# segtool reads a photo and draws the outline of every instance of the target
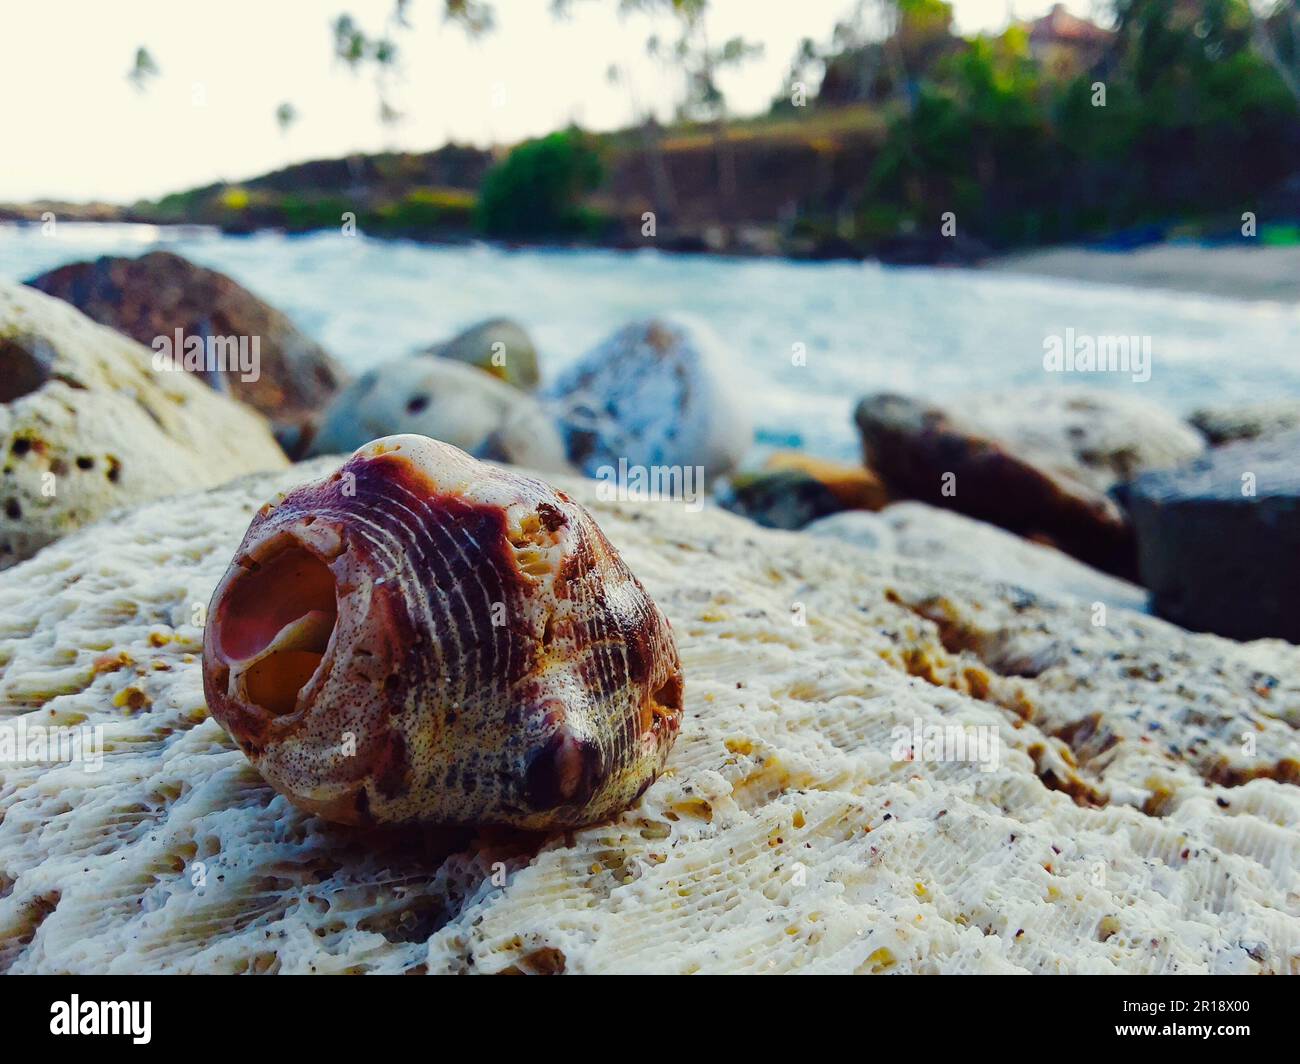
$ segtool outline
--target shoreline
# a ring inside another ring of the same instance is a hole
[[[1077,244],[1002,253],[967,263],[936,262],[902,264],[870,257],[830,256],[793,256],[751,248],[696,247],[661,240],[652,248],[668,255],[706,255],[742,259],[779,259],[794,263],[841,261],[871,262],[897,269],[924,268],[965,270],[1236,299],[1251,302],[1300,303],[1300,245],[1201,244],[1189,241],[1174,241],[1124,250],[1106,250]],[[372,240],[446,246],[469,246],[480,243],[506,250],[525,249],[639,251],[646,249],[609,242],[553,241],[523,242],[491,239],[451,233],[438,237],[427,234],[366,234]],[[75,217],[60,220],[76,226],[146,225],[164,229],[195,229],[195,223],[159,223],[140,219]],[[289,236],[307,236],[323,230],[287,230],[270,228],[234,230],[214,225],[197,226],[227,236],[251,236],[274,231]],[[41,221],[0,214],[0,230],[38,227]]]
[[[977,269],[1005,274],[1076,281],[1240,299],[1245,301],[1300,303],[1300,246],[1203,245],[1186,242],[1172,242],[1123,251],[1107,251],[1074,245],[1012,253],[982,263]]]

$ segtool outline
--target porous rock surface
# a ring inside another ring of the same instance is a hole
[[[67,304],[28,287],[0,282],[0,569],[26,558],[48,543],[118,507],[170,493],[211,486],[249,472],[281,468],[287,463],[264,420],[255,412],[213,391],[182,371],[153,369],[151,351],[111,329],[98,325]]]
[[[0,577],[0,721],[103,724],[107,750],[99,773],[77,765],[0,765],[0,968],[16,972],[104,971],[259,972],[715,972],[1293,972],[1300,969],[1300,826],[1296,729],[1300,722],[1300,649],[1273,642],[1240,646],[1116,609],[1096,628],[1085,600],[1046,598],[805,536],[766,531],[711,507],[693,514],[669,502],[600,502],[591,483],[560,481],[594,516],[672,622],[686,678],[684,727],[663,776],[617,820],[549,838],[492,831],[478,836],[362,833],[299,813],[265,784],[204,708],[196,620],[254,512],[274,492],[323,474],[331,459],[150,505],[66,540]],[[929,725],[981,725],[998,739],[996,764],[937,758],[896,738]]]
[[[1029,541],[991,525],[954,512],[910,501],[891,504],[878,512],[846,511],[823,517],[806,527],[809,534],[832,537],[873,550],[901,555],[920,563],[966,571],[993,583],[1007,583],[1044,595],[1069,595],[1147,613],[1146,589],[1091,568],[1052,547]]]

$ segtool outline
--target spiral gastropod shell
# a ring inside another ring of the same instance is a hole
[[[288,492],[259,510],[211,600],[204,640],[204,688],[210,710],[271,785],[304,810],[343,823],[505,824],[530,829],[576,826],[614,815],[634,801],[662,769],[681,722],[683,681],[679,657],[667,620],[582,506],[537,479],[476,461],[455,448],[424,437],[405,435],[376,440],[357,451],[334,475]]]

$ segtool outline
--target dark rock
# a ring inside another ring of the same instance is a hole
[[[854,415],[863,439],[865,463],[881,475],[895,496],[908,496],[966,514],[1031,538],[1043,540],[1102,570],[1130,579],[1135,571],[1135,552],[1131,531],[1119,506],[1102,491],[1033,460],[1002,441],[972,430],[941,410],[898,395],[870,395],[859,404]]]
[[[1037,466],[1103,493],[1143,472],[1154,469],[1173,468],[1203,453],[1206,444],[1197,432],[1161,406],[1125,393],[1073,387],[1024,388],[971,395],[943,407],[949,419],[970,434],[992,438]]]
[[[226,276],[168,252],[156,251],[137,258],[108,257],[66,265],[28,281],[29,285],[72,304],[96,322],[107,325],[151,347],[162,336],[173,342],[178,329],[184,337],[235,337],[258,338],[257,378],[246,380],[238,368],[197,373],[210,386],[244,402],[268,416],[281,439],[291,439],[300,431],[301,425],[330,400],[347,378],[330,354],[298,330],[287,317]]]
[[[1182,626],[1245,640],[1275,636],[1300,644],[1300,430],[1264,440],[1238,443],[1222,447],[1179,469],[1148,473],[1127,486],[1123,493],[1136,528],[1141,576],[1151,591],[1157,614]]]
[[[1092,565],[1130,579],[1136,573],[1134,547],[1123,513],[1107,493],[1141,472],[1176,466],[1204,452],[1205,442],[1195,430],[1159,406],[1128,394],[1077,387],[1038,387],[967,396],[943,408],[896,396],[869,396],[856,411],[869,465],[881,474],[895,494],[907,494],[1050,543]],[[947,473],[955,494],[943,492]]]
[[[719,504],[731,511],[746,517],[765,527],[789,530],[801,529],[816,519],[841,512],[844,507],[828,487],[807,473],[794,470],[763,470],[733,475],[718,497]]]

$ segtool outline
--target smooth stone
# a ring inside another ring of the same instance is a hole
[[[1184,627],[1245,640],[1276,637],[1300,644],[1300,430],[1286,434],[1224,446],[1177,470],[1149,473],[1128,486],[1123,493],[1137,532],[1141,576],[1152,592],[1155,613]]]
[[[1073,388],[1029,388],[974,395],[942,407],[954,422],[973,435],[994,439],[1027,460],[1102,493],[1149,470],[1175,467],[1205,452],[1205,442],[1197,431],[1158,404],[1120,392]]]
[[[1059,464],[1038,460],[1001,440],[968,427],[945,410],[899,395],[881,394],[862,399],[855,412],[867,466],[880,474],[895,497],[909,497],[958,512],[1055,546],[1092,566],[1127,579],[1136,573],[1135,547],[1123,510],[1102,489],[1060,471]],[[1062,455],[1063,464],[1072,465],[1068,455]]]
[[[717,501],[722,507],[765,527],[788,530],[798,530],[822,517],[840,512],[843,508],[833,492],[824,484],[805,472],[793,470],[760,470],[733,474],[718,490]]]
[[[887,504],[888,498],[883,484],[875,474],[864,468],[791,451],[779,451],[769,456],[764,470],[732,474],[718,494],[721,505],[766,527],[796,530],[819,518],[846,510],[876,510]]]
[[[433,345],[420,353],[461,362],[474,366],[504,382],[525,391],[535,391],[540,382],[538,355],[532,340],[519,324],[507,318],[494,318],[477,323],[451,339]]]
[[[735,383],[729,389],[719,341],[706,327],[660,318],[626,325],[587,353],[546,392],[557,408],[560,430],[570,460],[590,476],[598,477],[620,469],[620,462],[649,469],[653,467],[701,467],[706,483],[737,468],[752,444],[753,434],[749,418],[734,397]]]
[[[347,454],[371,440],[398,433],[417,433],[457,446],[476,457],[500,461],[544,472],[571,471],[559,434],[548,412],[535,398],[468,365],[447,359],[400,357],[368,371],[346,388],[323,414],[319,428],[309,446],[310,455]]]

